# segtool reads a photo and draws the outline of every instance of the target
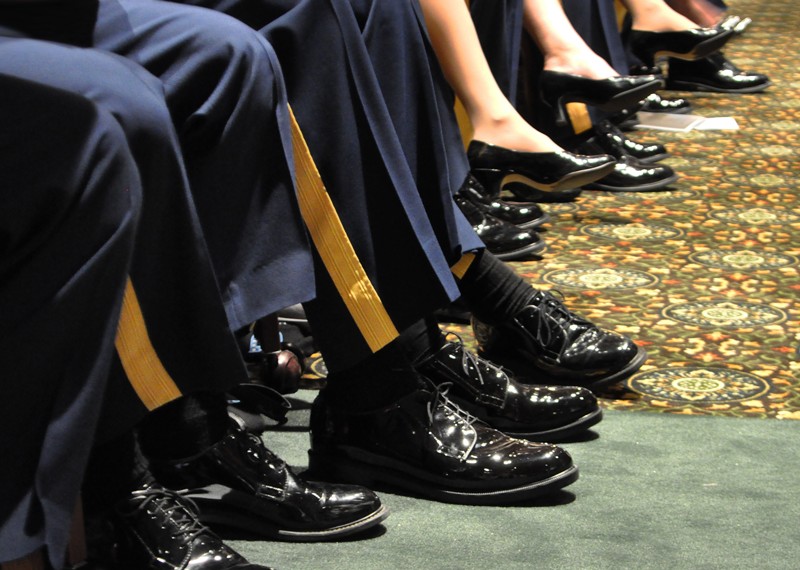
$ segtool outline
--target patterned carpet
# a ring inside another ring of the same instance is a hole
[[[687,133],[640,131],[632,135],[637,141],[665,143],[674,155],[668,161],[682,176],[671,191],[615,194],[587,191],[573,203],[551,206],[552,221],[545,235],[549,246],[541,260],[513,264],[535,286],[563,291],[571,308],[601,325],[629,335],[648,350],[650,359],[640,372],[604,401],[608,408],[688,414],[751,416],[800,420],[800,211],[798,153],[800,146],[800,79],[797,75],[797,31],[800,26],[800,3],[759,0],[730,1],[731,12],[752,15],[756,23],[726,48],[726,55],[741,68],[768,74],[775,85],[762,94],[746,95],[671,93],[690,98],[696,115],[736,118],[740,131],[694,131]]]
[[[641,193],[584,192],[574,203],[543,205],[553,217],[543,233],[548,245],[541,259],[511,263],[534,287],[562,292],[570,308],[602,326],[629,335],[648,350],[650,357],[639,373],[603,396],[606,408],[666,413],[764,417],[800,420],[800,210],[798,154],[800,150],[800,78],[794,65],[800,55],[795,31],[800,28],[800,4],[767,0],[736,0],[730,3],[731,13],[752,15],[756,22],[726,48],[726,56],[743,69],[769,74],[774,85],[762,94],[736,95],[663,92],[664,96],[687,96],[694,106],[693,113],[707,117],[735,117],[739,131],[693,131],[686,133],[640,130],[631,135],[636,141],[666,143],[673,156],[664,162],[678,170],[682,178],[668,191]],[[315,357],[304,386],[314,388],[325,374],[324,363]],[[469,326],[447,325],[447,329],[459,334],[468,346],[475,347]]]

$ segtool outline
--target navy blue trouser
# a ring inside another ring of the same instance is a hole
[[[0,562],[19,558],[47,544],[52,566],[61,568],[71,518],[98,418],[114,347],[114,337],[133,244],[141,193],[138,173],[121,129],[112,116],[81,97],[60,90],[0,74],[0,378],[0,455],[5,459],[0,475]]]
[[[466,178],[468,167],[452,107],[453,99],[427,39],[423,18],[416,2],[388,0],[186,0],[226,12],[262,32],[277,53],[287,85],[289,100],[324,184],[358,258],[395,328],[401,330],[460,294],[449,268],[464,252],[484,247],[451,199]],[[362,359],[376,346],[368,346],[348,307],[331,280],[327,269],[317,256],[317,300],[305,306],[329,368],[341,369]]]

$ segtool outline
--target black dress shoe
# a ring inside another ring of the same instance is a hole
[[[605,119],[594,126],[595,136],[590,139],[606,152],[619,160],[623,160],[625,156],[632,157],[643,163],[652,163],[667,158],[669,154],[664,146],[656,143],[650,144],[644,144],[633,141],[624,135],[620,129]]]
[[[645,112],[658,113],[685,114],[690,113],[692,109],[691,103],[687,99],[681,98],[664,98],[657,94],[652,94],[645,99],[640,110]]]
[[[326,402],[324,391],[314,402],[311,415],[311,431],[310,470],[316,475],[373,486],[386,485],[427,498],[453,503],[496,505],[522,502],[564,487],[576,480],[578,472],[567,452],[554,445],[535,443],[510,437],[489,427],[460,409],[438,389],[422,388],[385,408],[367,412],[354,412],[335,408]]]
[[[290,541],[315,541],[328,540],[359,532],[377,525],[388,516],[388,512],[373,491],[357,486],[312,482],[295,475],[283,461],[265,448],[258,436],[235,429],[215,446],[193,458],[169,463],[153,463],[152,468],[158,479],[173,488],[190,490],[184,494],[199,506],[202,520],[208,524],[219,524],[253,532],[272,538]]]
[[[436,384],[451,383],[448,395],[463,409],[508,435],[539,441],[557,441],[584,431],[602,419],[602,412],[593,394],[586,388],[527,385],[517,382],[509,372],[467,351],[460,341],[447,342],[437,352],[414,365],[416,370]]]
[[[647,66],[654,66],[657,59],[663,57],[673,57],[688,60],[694,60],[699,59],[719,50],[732,37],[733,31],[715,28],[699,28],[681,31],[657,32],[631,29],[629,33],[629,43],[631,51]]]
[[[541,252],[545,247],[545,243],[536,231],[521,228],[485,213],[471,201],[456,193],[454,200],[485,245],[488,250],[501,260],[512,260],[523,259]]]
[[[486,214],[502,220],[524,229],[533,229],[539,227],[549,220],[549,216],[536,204],[531,202],[524,203],[510,202],[491,196],[471,173],[458,193],[470,201]]]
[[[127,498],[116,505],[113,517],[116,536],[115,568],[140,570],[270,570],[264,566],[251,563],[225,544],[213,533],[199,522],[194,505],[188,500],[154,483],[146,485],[130,494]]]
[[[770,79],[764,74],[742,71],[721,53],[716,53],[697,61],[687,62],[674,59],[670,59],[667,83],[667,88],[672,90],[726,93],[753,93],[760,92],[772,85]]]
[[[274,389],[281,394],[293,394],[299,389],[300,381],[303,371],[303,354],[299,351],[290,347],[275,351],[264,351],[253,333],[248,331],[237,336],[249,377],[251,381]]]
[[[511,370],[523,381],[538,384],[578,385],[597,390],[623,379],[637,371],[646,360],[646,352],[625,336],[602,329],[569,311],[560,300],[549,293],[540,291],[535,294],[528,305],[513,318],[499,325],[491,326],[473,319],[473,327],[479,346],[479,352],[482,356]]]
[[[540,193],[559,195],[564,191],[580,187],[607,174],[612,170],[615,162],[613,157],[607,155],[591,156],[578,155],[565,151],[542,153],[520,152],[473,140],[468,147],[468,157],[472,173],[492,195],[499,195],[504,185],[512,183],[520,183]]]
[[[542,100],[556,111],[556,124],[567,125],[568,119],[565,105],[570,102],[581,102],[611,113],[630,106],[643,99],[648,95],[663,87],[663,78],[653,75],[619,76],[600,80],[587,78],[577,75],[547,70],[543,70],[540,76],[540,91]]]
[[[660,190],[669,186],[678,180],[678,176],[672,168],[666,165],[656,164],[645,164],[631,157],[623,157],[617,163],[613,172],[605,177],[584,187],[587,189],[600,190],[612,192],[644,192]]]

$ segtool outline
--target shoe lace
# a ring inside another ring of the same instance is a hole
[[[429,424],[433,424],[435,411],[438,407],[443,407],[451,414],[457,417],[471,426],[480,420],[475,416],[464,410],[446,396],[453,383],[445,382],[436,386],[434,390],[434,398],[427,402],[427,412]],[[464,460],[471,454],[479,438],[475,437],[461,454],[461,458]]]
[[[187,542],[209,531],[199,520],[196,515],[197,507],[193,501],[163,487],[152,486],[135,492],[134,495],[138,503],[132,513],[147,511],[150,506],[160,509],[166,514],[175,525],[175,529],[173,533],[175,537],[184,537]]]
[[[461,347],[461,366],[465,373],[470,374],[470,367],[474,372],[475,377],[479,384],[484,385],[484,381],[483,370],[487,370],[492,373],[502,372],[507,375],[510,374],[508,370],[489,361],[466,349],[461,336],[454,332],[448,332],[446,336],[446,341],[455,336],[456,342]]]
[[[535,339],[540,345],[550,348],[555,342],[559,342],[558,351],[559,353],[571,339],[568,330],[576,327],[585,330],[594,326],[593,324],[570,311],[563,302],[564,296],[559,290],[553,291],[541,291],[536,294],[528,305],[536,309],[536,322]]]

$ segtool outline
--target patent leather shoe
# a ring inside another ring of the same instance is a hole
[[[564,191],[577,188],[604,176],[613,170],[614,158],[608,155],[590,156],[577,155],[566,151],[536,153],[516,151],[474,140],[469,144],[467,153],[472,173],[492,195],[499,195],[504,186],[511,183],[519,183],[541,193],[558,195]]]
[[[153,463],[151,467],[159,480],[176,489],[190,489],[184,494],[200,507],[201,520],[208,524],[218,524],[254,532],[270,538],[292,541],[319,541],[333,539],[363,531],[376,525],[386,518],[388,512],[374,493],[362,487],[308,481],[294,474],[284,462],[265,447],[258,436],[234,428],[225,438],[209,449],[197,456],[180,461]]]
[[[470,201],[484,213],[524,229],[533,229],[539,227],[549,220],[549,216],[536,204],[532,202],[523,203],[506,201],[497,197],[492,197],[471,173],[458,193]]]
[[[455,194],[454,200],[485,245],[488,250],[501,260],[513,260],[522,259],[541,252],[545,247],[545,243],[535,230],[521,228],[487,214],[472,202],[459,194]]]
[[[435,353],[414,364],[416,371],[437,384],[451,383],[448,395],[463,409],[508,435],[539,441],[558,441],[582,432],[602,420],[602,412],[595,397],[589,390],[579,387],[528,385],[519,383],[510,372],[468,351],[459,340],[449,340]]]
[[[594,142],[607,153],[613,155],[619,162],[626,156],[630,156],[643,163],[653,163],[668,157],[669,153],[663,145],[655,143],[649,144],[638,143],[630,139],[617,127],[607,120],[598,122],[594,127],[595,135],[590,140]]]
[[[687,60],[694,60],[702,58],[722,48],[733,35],[733,31],[717,28],[697,28],[688,30],[659,32],[632,29],[629,33],[629,43],[632,53],[636,56],[647,66],[654,66],[657,60],[664,57],[672,57]]]
[[[616,111],[630,106],[643,99],[648,95],[663,87],[663,78],[653,75],[619,76],[602,79],[591,79],[577,75],[548,70],[543,70],[540,76],[540,92],[542,100],[556,112],[556,124],[565,125],[568,121],[566,104],[570,102],[581,102],[608,112]]]
[[[773,84],[765,74],[747,72],[740,69],[721,53],[716,53],[697,61],[687,62],[674,59],[670,59],[667,83],[667,87],[674,90],[725,93],[752,93],[761,92]]]
[[[224,543],[198,520],[195,505],[190,501],[152,482],[143,486],[115,505],[112,517],[115,535],[113,567],[134,570],[270,570],[265,566],[251,563]],[[107,564],[112,562],[104,559],[96,564]]]
[[[577,479],[578,472],[569,454],[560,447],[513,438],[493,429],[462,410],[447,397],[445,391],[431,386],[419,389],[387,407],[370,411],[351,411],[334,407],[326,402],[324,390],[315,400],[311,415],[310,471],[316,475],[372,486],[388,486],[426,498],[447,502],[465,504],[499,505],[522,502],[564,487]]]
[[[666,98],[662,97],[658,94],[652,94],[645,99],[642,106],[639,110],[646,112],[657,113],[684,114],[690,113],[692,109],[691,103],[687,99],[681,98]]]
[[[646,352],[625,336],[602,329],[573,313],[557,298],[549,292],[538,291],[532,298],[528,305],[512,318],[498,325],[489,325],[473,319],[473,327],[481,356],[512,370],[522,381],[541,384],[577,385],[599,390],[634,373],[646,360]]]
[[[672,184],[678,180],[678,176],[671,167],[661,164],[646,164],[625,153],[618,158],[613,171],[609,175],[586,186],[585,189],[601,190],[613,192],[640,192],[660,190]],[[577,147],[581,152],[594,152],[603,151],[597,140],[588,140]]]

